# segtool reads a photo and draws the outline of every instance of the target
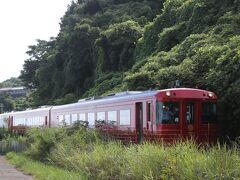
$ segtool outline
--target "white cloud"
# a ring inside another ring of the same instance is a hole
[[[14,0],[1,0],[0,3],[0,82],[7,79],[11,77],[16,77],[20,75],[20,71],[25,60],[28,56],[24,53],[28,50],[28,46],[35,44],[37,39],[49,40],[50,37],[57,36],[59,29],[60,18],[62,17],[67,9],[67,5],[70,4],[71,0],[20,0],[22,1]]]

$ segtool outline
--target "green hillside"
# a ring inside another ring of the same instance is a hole
[[[217,93],[219,100],[220,120],[223,134],[231,136],[240,136],[240,117],[240,26],[240,0],[234,0],[130,0],[79,0],[72,3],[61,20],[61,29],[57,37],[48,41],[38,40],[36,45],[29,46],[29,59],[26,60],[20,77],[27,87],[35,91],[31,95],[35,105],[52,104],[61,104],[75,101],[81,97],[94,96],[114,91],[129,90],[145,90],[151,88],[161,89],[170,87],[175,80],[179,80],[183,87],[188,87],[208,89]]]
[[[0,106],[2,106],[1,110],[0,108],[0,113],[6,112],[10,112],[14,110],[19,111],[24,110],[31,106],[31,103],[29,102],[32,102],[31,97],[30,98],[26,97],[13,97],[7,93],[1,93],[0,96]],[[20,87],[24,85],[21,79],[13,77],[12,77],[0,83],[0,88],[9,88]],[[4,112],[1,112],[2,111]]]
[[[6,88],[13,87],[11,88],[15,87],[19,87],[23,86],[23,81],[22,83],[21,79],[13,77],[11,78],[6,80],[0,83],[0,88]]]

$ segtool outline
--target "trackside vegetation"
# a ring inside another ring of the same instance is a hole
[[[32,174],[38,179],[56,179],[60,177],[69,177],[73,178],[80,177],[84,179],[162,179],[240,179],[240,150],[237,142],[230,147],[223,145],[217,144],[213,146],[202,146],[195,144],[193,140],[185,141],[178,141],[169,146],[161,144],[150,143],[146,142],[140,145],[132,144],[124,145],[120,142],[105,137],[93,130],[78,128],[73,129],[47,129],[43,130],[39,129],[32,129],[27,133],[26,140],[28,144],[28,148],[20,154],[9,153],[7,156],[10,162],[17,165],[21,169]]]

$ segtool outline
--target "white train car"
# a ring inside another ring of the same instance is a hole
[[[8,128],[13,131],[21,133],[24,132],[27,127],[50,127],[50,111],[52,107],[46,107],[42,108],[34,109],[24,111],[7,113],[7,114],[4,115],[6,120],[7,120]]]
[[[88,122],[89,127],[94,127],[96,121],[101,121],[110,122],[115,125],[121,129],[135,129],[135,119],[136,109],[135,102],[153,102],[154,96],[158,92],[154,91],[140,92],[136,91],[124,92],[110,95],[106,97],[88,98],[80,100],[76,103],[70,104],[65,105],[55,106],[51,109],[52,120],[51,125],[55,127],[63,125],[64,122],[66,126],[67,125],[72,125],[76,120],[84,121]]]
[[[134,91],[128,91],[110,95],[105,97],[98,97],[83,99],[76,103],[65,105],[58,106],[54,106],[51,110],[51,127],[63,126],[64,125],[70,126],[76,121],[80,121],[87,122],[89,128],[98,128],[99,126],[106,127],[108,132],[112,131],[115,135],[119,137],[124,139],[127,137],[131,138],[132,137],[136,138],[136,128],[139,132],[139,136],[138,140],[142,139],[143,131],[152,132],[153,128],[153,120],[156,113],[154,113],[154,108],[156,101],[156,94],[160,91],[148,91],[144,92]]]

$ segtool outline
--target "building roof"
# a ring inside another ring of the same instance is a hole
[[[11,91],[20,90],[24,90],[27,88],[23,87],[18,87],[10,88],[12,87],[9,87],[5,88],[0,88],[0,92],[3,91]]]

